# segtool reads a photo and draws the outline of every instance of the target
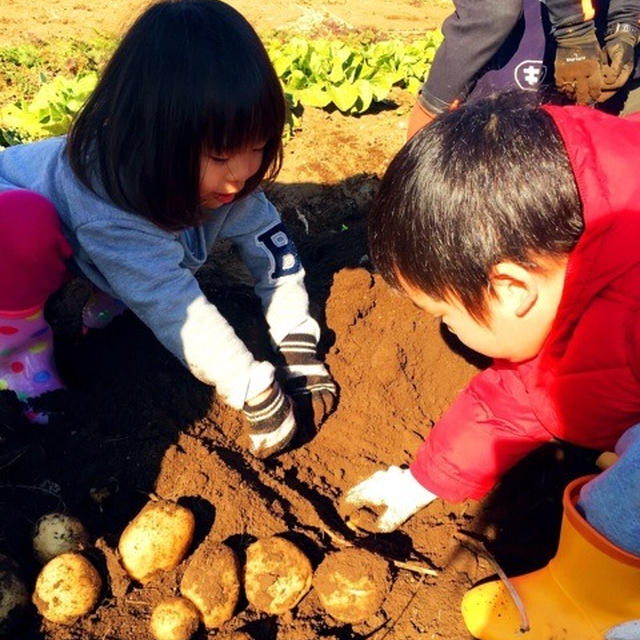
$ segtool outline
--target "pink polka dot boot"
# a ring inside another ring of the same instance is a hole
[[[44,317],[43,305],[28,310],[15,312],[0,311],[0,390],[13,390],[21,401],[27,403],[30,398],[34,398],[44,393],[65,387],[58,375],[53,359],[53,338],[51,329]],[[33,422],[47,422],[49,418],[44,414],[28,410],[24,414]]]

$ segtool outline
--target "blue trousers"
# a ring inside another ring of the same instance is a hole
[[[617,461],[582,488],[577,507],[592,526],[616,545],[636,555],[640,555],[640,423],[626,431],[616,444],[615,451],[619,457]]]

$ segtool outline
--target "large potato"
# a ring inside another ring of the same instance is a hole
[[[313,578],[313,585],[325,610],[338,621],[348,623],[362,622],[378,611],[390,587],[389,565],[385,560],[363,549],[350,548],[329,554],[318,567]]]
[[[29,596],[25,585],[21,579],[17,576],[17,568],[11,559],[5,556],[0,554],[0,636],[4,636],[13,630],[20,620],[29,601]]]
[[[85,557],[78,553],[64,553],[54,558],[43,567],[37,578],[33,597],[33,601],[41,615],[46,619],[60,624],[71,624],[78,618],[91,611],[97,602],[101,591],[102,583],[100,576],[95,568]]]
[[[239,598],[240,590],[240,570],[239,563],[234,552],[227,546],[221,545],[201,545],[190,559],[181,581],[180,588],[182,595],[192,601],[200,612],[206,629],[218,628],[232,617]]]
[[[164,500],[154,500],[146,504],[138,515],[127,525],[120,538],[118,548],[123,565],[130,576],[143,584],[149,580],[156,571],[174,569],[184,557],[192,540],[195,527],[195,518],[190,510],[173,502]]]
[[[200,622],[200,616],[195,606],[187,598],[173,597],[161,601],[155,607],[152,613],[149,626],[152,634],[156,640],[189,640],[197,630]]]
[[[249,602],[257,609],[272,614],[281,614],[293,608],[310,589],[313,571],[308,558],[294,544],[283,538],[276,536],[256,541],[247,548],[244,582],[246,596]]]
[[[68,552],[79,551],[86,547],[89,542],[89,536],[84,526],[77,518],[61,513],[50,513],[41,517],[36,523],[33,533],[33,547],[35,555],[41,564],[45,564],[50,560],[58,555]]]

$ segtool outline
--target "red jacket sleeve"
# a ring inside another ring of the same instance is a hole
[[[414,477],[429,490],[445,500],[456,502],[469,498],[480,499],[490,490],[504,473],[527,454],[542,444],[552,440],[551,434],[544,428],[535,415],[525,388],[514,366],[508,363],[496,364],[475,377],[456,399],[448,410],[433,428],[428,438],[419,449],[410,469]]]

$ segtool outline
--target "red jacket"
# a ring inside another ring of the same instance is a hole
[[[582,201],[585,230],[569,259],[561,301],[552,329],[537,358],[517,364],[496,360],[491,367],[476,376],[437,423],[418,452],[410,469],[417,480],[436,495],[451,501],[483,497],[509,468],[538,446],[555,438],[592,449],[611,449],[622,433],[640,419],[640,114],[621,119],[586,107],[546,107],[552,116],[564,141]]]

